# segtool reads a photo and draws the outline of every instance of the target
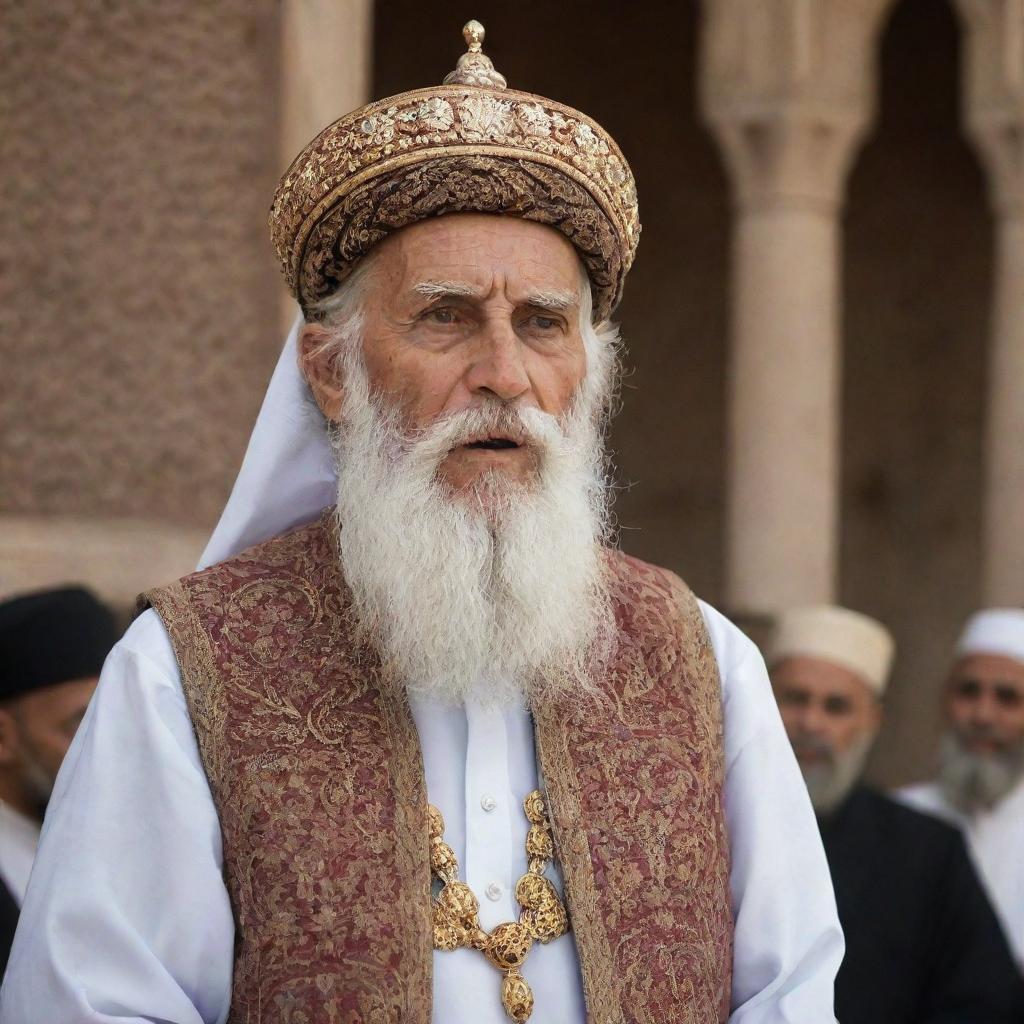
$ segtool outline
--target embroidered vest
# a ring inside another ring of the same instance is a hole
[[[358,643],[330,517],[324,518],[146,595],[168,630],[222,829],[225,877],[237,923],[231,1024],[426,1024],[431,1020],[432,950],[425,786],[418,735],[400,689],[386,678],[374,653]],[[732,947],[728,849],[722,797],[723,765],[720,679],[701,613],[692,595],[673,574],[614,552],[611,556],[619,643],[616,664],[599,683],[599,695],[569,712],[554,705],[535,711],[536,739],[583,980],[591,1024],[711,1024],[728,1020]]]

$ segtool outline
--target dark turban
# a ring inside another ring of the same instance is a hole
[[[0,700],[5,700],[27,692],[64,682],[97,676],[108,653],[120,636],[112,613],[88,591],[78,586],[24,595],[0,604]]]

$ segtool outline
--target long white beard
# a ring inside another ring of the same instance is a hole
[[[412,437],[402,430],[396,415],[371,397],[361,359],[345,359],[345,396],[340,425],[335,434],[338,476],[337,505],[342,567],[363,632],[410,692],[457,704],[470,697],[493,707],[559,693],[570,698],[586,693],[593,664],[609,657],[614,635],[602,546],[609,536],[609,488],[605,478],[599,409],[606,397],[591,381],[563,421],[534,409],[517,409],[497,402],[447,417]],[[513,485],[496,472],[480,484],[478,506],[466,495],[452,496],[438,481],[438,467],[453,447],[503,425],[523,430],[538,459],[534,486]]]
[[[966,749],[957,733],[949,730],[942,738],[940,745],[940,767],[939,780],[946,797],[953,806],[968,814],[992,807],[1009,794],[1024,777],[1024,742],[997,753],[979,754]]]

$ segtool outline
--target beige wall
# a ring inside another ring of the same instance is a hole
[[[277,169],[277,8],[273,0],[224,0],[215,4],[170,0],[109,4],[94,0],[54,0],[46,3],[5,5],[0,80],[4,188],[0,192],[0,354],[4,398],[0,405],[0,592],[34,583],[23,556],[26,529],[58,572],[81,576],[100,571],[141,583],[152,582],[139,559],[146,547],[116,543],[126,516],[186,570],[226,497],[277,349],[276,275],[264,224]],[[107,550],[98,566],[87,551]]]

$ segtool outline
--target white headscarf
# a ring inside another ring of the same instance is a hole
[[[305,321],[300,313],[295,319],[269,385],[238,476],[224,510],[198,565],[200,569],[224,560],[253,545],[314,519],[321,509],[336,502],[337,481],[333,458],[322,417],[300,372],[298,362],[298,338]]]

